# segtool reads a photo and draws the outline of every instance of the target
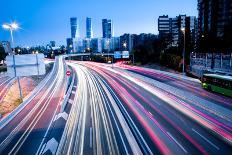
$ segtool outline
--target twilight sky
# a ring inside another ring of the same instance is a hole
[[[1,0],[0,19],[0,24],[16,21],[20,24],[21,29],[17,30],[14,34],[15,40],[15,44],[24,46],[45,45],[51,40],[55,40],[59,45],[66,44],[65,38],[70,37],[70,32],[69,17],[77,17],[80,21],[80,31],[82,38],[85,34],[85,19],[87,16],[92,18],[93,24],[94,37],[102,37],[101,19],[106,18],[112,19],[114,23],[114,28],[115,36],[118,36],[124,33],[151,33],[158,34],[157,25],[158,15],[168,14],[171,18],[180,14],[185,14],[193,16],[197,16],[197,0]],[[10,40],[10,33],[7,31],[0,28],[0,41],[6,40]]]

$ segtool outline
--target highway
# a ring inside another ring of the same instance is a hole
[[[219,154],[228,155],[232,154],[232,99],[228,97],[212,93],[202,89],[199,80],[173,73],[121,64],[107,64],[79,61],[65,61],[61,56],[56,58],[54,68],[39,85],[12,114],[0,121],[0,154],[30,154],[42,155],[46,154],[69,155],[75,155],[79,154],[90,155],[110,154],[114,155],[119,154],[124,154],[128,155],[135,154],[175,154]],[[70,78],[65,74],[68,69],[72,72]]]
[[[24,99],[24,102],[14,111],[0,122],[0,154],[27,154],[29,155],[43,153],[47,147],[46,148],[46,143],[52,138],[51,136],[53,132],[59,133],[61,129],[59,128],[64,128],[64,125],[56,128],[56,122],[60,119],[56,117],[60,112],[61,106],[65,93],[66,83],[65,72],[67,68],[62,57],[57,57],[56,62],[52,71],[40,84],[31,94],[28,98]],[[61,138],[62,133],[61,131],[60,136]]]
[[[90,62],[73,62],[68,64],[76,70],[78,79],[77,90],[77,95],[74,101],[66,127],[57,154],[232,154],[232,128],[231,117],[232,119],[231,107],[232,99],[227,97],[207,92],[202,89],[198,80],[181,76],[181,75],[136,67],[117,65],[102,64]]]

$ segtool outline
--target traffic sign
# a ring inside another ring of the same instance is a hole
[[[69,76],[71,75],[71,71],[67,70],[69,71],[66,71],[66,75]]]

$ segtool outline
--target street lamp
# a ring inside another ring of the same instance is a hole
[[[110,48],[109,50],[110,47],[109,46],[110,42],[107,38],[107,42],[106,40],[108,54],[107,62],[108,64],[109,58],[109,52]]]
[[[124,41],[123,46],[125,49],[125,51],[127,47],[127,43],[125,42]]]
[[[19,27],[17,23],[14,22],[10,24],[6,23],[2,25],[3,28],[10,31],[11,37],[12,47],[14,43],[13,35],[13,31],[18,29]]]
[[[181,31],[183,32],[184,38],[184,44],[182,56],[183,56],[183,69],[182,67],[183,71],[182,69],[183,75],[185,75],[185,45],[186,47],[185,42],[185,28],[182,28]]]
[[[13,31],[18,29],[19,27],[17,23],[15,22],[14,22],[10,24],[6,23],[2,25],[3,29],[9,30],[10,32],[11,37],[12,47],[14,46],[13,43],[14,45],[13,32]],[[17,79],[19,88],[20,95],[20,99],[23,100],[23,96],[21,87],[19,78],[17,75]],[[14,54],[13,56],[14,66],[15,78],[16,76],[15,61],[15,59]],[[22,51],[20,49],[19,48],[18,52]],[[13,51],[13,55],[14,53],[15,55],[15,51]]]

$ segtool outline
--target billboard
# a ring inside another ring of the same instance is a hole
[[[27,54],[23,55],[10,55],[6,57],[7,69],[9,76],[14,77],[24,76],[39,75],[44,75],[45,73],[44,55],[45,54]]]
[[[115,51],[114,54],[114,58],[116,59],[120,59],[122,54],[121,55],[121,51]]]
[[[129,58],[129,51],[122,51],[122,58]]]

